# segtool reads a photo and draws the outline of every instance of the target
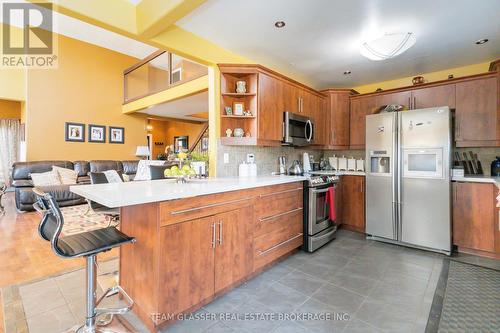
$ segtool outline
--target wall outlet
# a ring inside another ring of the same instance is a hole
[[[255,155],[252,153],[250,153],[246,155],[246,162],[249,163],[254,163],[255,161]]]
[[[223,158],[224,164],[228,164],[229,162],[229,155],[228,153],[224,153]]]

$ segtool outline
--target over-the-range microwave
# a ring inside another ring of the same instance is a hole
[[[283,138],[282,145],[301,146],[305,146],[310,145],[314,143],[314,122],[310,118],[302,116],[289,112],[284,112],[283,117]]]

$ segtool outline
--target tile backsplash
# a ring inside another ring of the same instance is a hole
[[[217,152],[217,177],[225,177],[238,176],[238,165],[246,160],[246,155],[250,153],[255,154],[255,161],[257,165],[257,171],[258,175],[269,175],[273,172],[279,172],[279,167],[278,156],[286,156],[287,160],[287,167],[289,167],[294,160],[298,160],[302,163],[302,153],[307,152],[313,156],[315,161],[319,161],[322,156],[329,157],[334,155],[339,156],[343,155],[347,157],[364,158],[364,151],[360,150],[344,151],[326,151],[307,148],[296,148],[283,146],[281,147],[266,147],[244,146],[231,146],[221,145],[219,140]],[[224,164],[224,153],[229,154],[229,163]]]
[[[229,146],[221,145],[219,141],[217,153],[217,177],[223,177],[238,176],[238,165],[246,160],[246,155],[250,153],[254,153],[257,166],[258,175],[269,175],[273,172],[279,172],[278,156],[286,156],[287,160],[287,168],[295,160],[302,162],[302,156],[303,152],[307,152],[311,155],[313,155],[315,160],[319,161],[321,157],[330,157],[334,155],[339,157],[344,156],[348,158],[353,157],[357,159],[365,159],[365,150],[351,150],[329,151],[301,148],[285,147],[265,147],[243,146]],[[485,175],[490,175],[490,166],[492,161],[498,156],[500,156],[500,148],[453,148],[459,153],[471,151],[479,156],[478,158],[481,163]],[[229,163],[225,164],[223,158],[224,153],[229,153]]]

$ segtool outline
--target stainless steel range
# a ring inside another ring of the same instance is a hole
[[[339,177],[332,175],[324,175],[320,176],[311,176],[306,182],[304,189],[304,242],[303,251],[312,252],[334,239],[338,226],[336,217],[333,221],[330,217],[330,202],[333,202],[333,214],[335,218],[339,205],[339,194],[336,190],[339,182]]]

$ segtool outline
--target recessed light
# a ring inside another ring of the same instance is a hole
[[[475,44],[479,45],[484,44],[490,40],[486,38],[482,38],[484,39],[480,39],[476,41],[475,40]]]
[[[347,70],[343,72],[344,75],[348,75],[352,73],[351,72],[350,70]]]
[[[284,21],[278,21],[274,23],[275,27],[280,28],[282,28],[286,25]]]

